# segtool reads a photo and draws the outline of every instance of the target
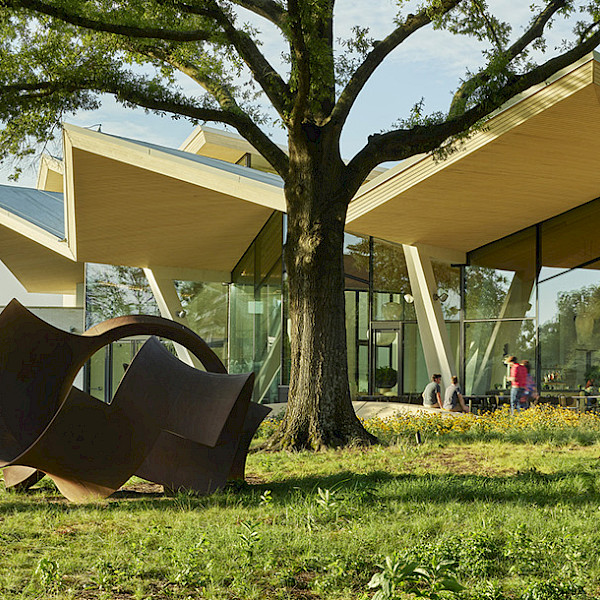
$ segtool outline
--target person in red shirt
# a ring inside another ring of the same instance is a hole
[[[527,371],[526,367],[520,364],[515,356],[511,356],[506,359],[506,364],[510,365],[510,374],[508,379],[511,383],[511,393],[510,397],[511,407],[511,412],[520,411],[520,404],[519,400],[524,393],[527,385]]]

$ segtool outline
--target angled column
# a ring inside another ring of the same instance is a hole
[[[169,269],[148,268],[144,268],[144,272],[156,301],[162,317],[170,319],[189,328],[186,317],[179,315],[185,314],[175,287],[174,281]],[[199,361],[186,348],[179,344],[174,343],[175,348],[178,358],[184,363],[197,368],[202,368]]]
[[[451,376],[455,374],[455,363],[440,303],[432,298],[437,291],[437,285],[429,256],[425,255],[419,248],[408,245],[403,245],[412,294],[414,298],[414,305],[426,363],[429,375],[435,372],[441,373],[444,385],[449,385]]]

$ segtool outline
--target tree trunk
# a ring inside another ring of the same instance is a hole
[[[316,449],[354,444],[372,444],[377,440],[366,431],[354,413],[349,392],[345,315],[343,252],[344,229],[349,194],[340,184],[343,163],[321,146],[312,155],[309,149],[291,151],[292,166],[285,190],[288,207],[288,228],[285,252],[289,291],[289,314],[291,322],[291,369],[288,405],[283,423],[272,442],[273,446],[294,449]]]

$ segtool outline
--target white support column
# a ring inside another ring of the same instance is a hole
[[[171,270],[160,268],[145,268],[143,269],[162,316],[189,327],[186,317],[178,316],[184,311],[176,290]],[[196,368],[203,369],[200,363],[193,354],[180,344],[174,343],[178,358],[183,362]]]
[[[425,255],[419,248],[408,245],[403,245],[417,320],[427,367],[429,375],[437,372],[441,373],[444,385],[449,386],[451,375],[454,375],[455,365],[450,342],[439,300],[434,300],[433,295],[437,293],[437,285],[429,256]]]

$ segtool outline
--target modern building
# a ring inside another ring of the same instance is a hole
[[[500,108],[483,127],[443,161],[428,155],[417,156],[389,170],[374,172],[352,201],[348,214],[345,253],[348,354],[351,389],[356,396],[392,395],[402,397],[419,394],[433,372],[441,372],[446,382],[452,374],[459,374],[467,395],[493,395],[506,386],[505,357],[510,354],[529,360],[543,395],[557,397],[600,383],[600,136],[600,58],[594,53]],[[29,292],[69,294],[85,312],[87,326],[108,317],[135,312],[158,313],[184,323],[202,335],[234,372],[253,370],[257,374],[255,400],[263,402],[282,400],[289,382],[289,345],[286,306],[286,276],[281,253],[287,223],[281,180],[249,144],[236,135],[201,126],[176,150],[65,125],[63,159],[43,158],[36,190],[0,186],[0,259]],[[140,342],[126,339],[96,354],[86,371],[86,386],[96,397],[109,397]],[[175,349],[184,360],[192,360],[181,347]]]

